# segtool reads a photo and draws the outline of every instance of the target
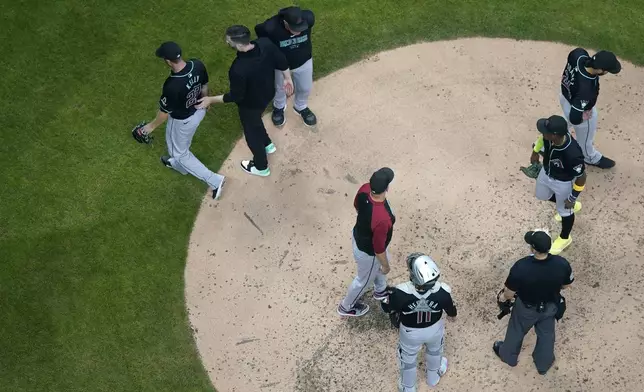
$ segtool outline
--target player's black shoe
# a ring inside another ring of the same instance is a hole
[[[344,309],[341,304],[338,307],[337,311],[339,315],[347,317],[359,317],[365,315],[369,310],[369,305],[359,302],[357,302],[352,309],[348,310]]]
[[[284,108],[280,109],[273,107],[272,117],[272,121],[274,125],[274,126],[279,127],[284,125],[286,121],[285,113],[284,112]]]
[[[162,164],[165,164],[163,165],[169,168],[172,168],[172,166],[169,161],[170,157],[171,156],[161,156],[160,161],[161,159]]]
[[[611,159],[604,156],[602,156],[602,158],[595,164],[589,164],[589,165],[598,167],[602,169],[607,169],[611,168],[615,166],[615,161]]]
[[[317,124],[317,120],[315,115],[308,107],[299,111],[296,109],[294,109],[295,112],[302,117],[304,124],[310,127],[312,127],[316,125]]]

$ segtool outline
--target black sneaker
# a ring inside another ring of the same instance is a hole
[[[273,125],[278,127],[284,125],[286,121],[286,118],[284,112],[284,108],[280,109],[273,107],[272,118]]]
[[[348,310],[344,309],[341,304],[338,307],[337,311],[339,315],[347,317],[357,317],[362,316],[369,311],[369,305],[359,302],[357,302],[352,309]]]
[[[589,165],[598,167],[602,169],[607,169],[611,168],[615,166],[615,161],[609,158],[602,156],[602,158],[595,164],[589,164]]]
[[[316,125],[317,121],[315,114],[307,107],[299,111],[296,109],[294,109],[295,112],[302,117],[303,121],[307,126],[312,127]]]
[[[171,156],[161,156],[160,161],[161,159],[162,164],[165,164],[163,165],[169,168],[172,168],[172,166],[169,161],[170,157]]]

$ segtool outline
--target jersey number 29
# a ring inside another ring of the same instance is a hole
[[[201,84],[196,84],[190,91],[187,95],[186,100],[186,108],[189,108],[196,104],[200,96],[201,92]]]

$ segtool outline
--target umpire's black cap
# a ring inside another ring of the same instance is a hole
[[[616,57],[615,54],[609,51],[598,51],[592,58],[592,67],[596,69],[600,69],[604,70],[613,74],[618,74],[621,70],[621,64]]]
[[[525,242],[529,244],[536,252],[543,253],[548,253],[551,248],[552,240],[548,233],[541,231],[529,231],[524,235]]]
[[[376,194],[380,194],[384,192],[388,189],[389,185],[394,179],[394,174],[393,170],[387,167],[384,167],[374,172],[370,179],[370,186],[372,193]]]
[[[302,18],[302,12],[300,7],[295,6],[291,6],[280,10],[279,15],[282,15],[283,20],[287,22],[290,29],[295,32],[303,32],[309,28],[308,22]]]
[[[156,56],[162,58],[166,60],[176,60],[181,57],[181,49],[177,43],[170,41],[161,44],[159,48],[156,51]]]
[[[537,121],[537,127],[538,131],[544,134],[552,134],[562,136],[568,134],[568,124],[566,120],[562,117],[557,115],[553,115],[548,118],[542,118]]]

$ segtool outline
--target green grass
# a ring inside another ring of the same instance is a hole
[[[237,22],[252,26],[286,3],[273,0],[197,0],[131,1],[62,0],[54,2],[23,0],[0,4],[1,125],[0,156],[0,391],[212,391],[195,349],[183,302],[183,271],[189,234],[205,185],[193,178],[180,176],[162,168],[157,159],[164,151],[163,129],[158,130],[154,147],[137,145],[128,132],[139,120],[152,118],[167,69],[152,53],[162,40],[173,39],[181,44],[186,55],[201,58],[209,68],[212,91],[223,92],[227,85],[227,69],[235,54],[222,41],[224,27]],[[316,11],[318,21],[313,35],[317,77],[354,62],[369,53],[418,41],[481,35],[555,41],[611,50],[636,63],[643,63],[644,2],[635,0],[614,2],[498,0],[494,1],[386,0],[318,0],[299,3]],[[232,105],[212,109],[195,137],[193,151],[208,167],[218,168],[241,133]]]

